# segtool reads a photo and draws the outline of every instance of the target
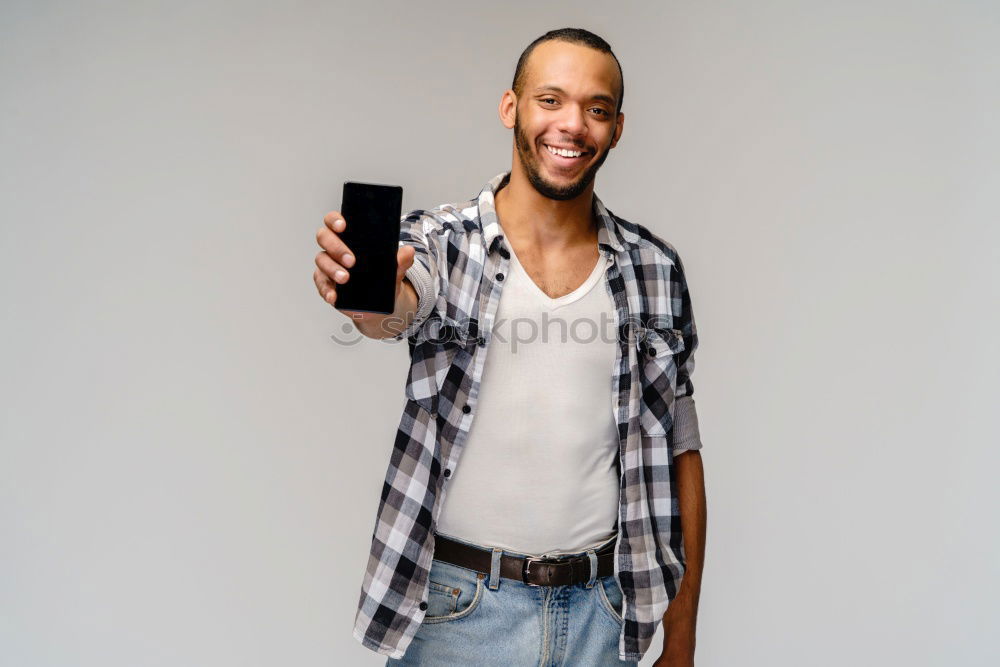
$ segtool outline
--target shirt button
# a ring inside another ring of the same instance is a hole
[[[419,606],[419,607],[422,611],[426,610],[428,605],[427,604],[426,602],[421,602]]]
[[[502,273],[497,273],[496,275],[496,279],[499,281],[503,281],[504,279],[504,274]]]
[[[471,412],[471,407],[467,404],[462,407],[462,409],[463,413],[467,414]]]
[[[477,340],[478,345],[482,347],[485,347],[486,343],[486,341],[484,337],[479,337]]]
[[[444,474],[445,477],[448,478],[450,477],[452,473],[451,469],[445,469]]]
[[[656,350],[652,347],[648,347],[647,350],[648,354],[652,357],[656,357]]]

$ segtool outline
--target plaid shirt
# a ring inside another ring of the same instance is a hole
[[[353,633],[363,645],[383,655],[401,659],[424,618],[441,489],[457,466],[476,411],[484,363],[511,254],[497,222],[494,194],[509,181],[509,171],[491,179],[476,198],[409,213],[402,219],[400,243],[415,246],[415,262],[406,274],[419,296],[417,317],[395,340],[407,339],[411,359],[404,408],[384,482]],[[624,594],[619,659],[639,661],[647,650],[670,601],[676,596],[685,565],[673,456],[674,449],[697,449],[701,447],[691,377],[698,340],[682,264],[674,247],[641,226],[610,213],[594,193],[599,249],[613,260],[604,278],[615,305],[618,349],[611,383],[618,422],[620,487],[614,572]]]

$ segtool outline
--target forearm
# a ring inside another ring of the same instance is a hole
[[[707,510],[702,459],[699,451],[688,451],[677,456],[674,461],[678,497],[680,508],[686,567],[677,596],[672,600],[664,617],[664,625],[693,630],[696,624],[704,560]]]

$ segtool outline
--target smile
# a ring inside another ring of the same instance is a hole
[[[555,163],[562,166],[571,166],[583,160],[590,153],[588,152],[554,148],[546,144],[542,144]]]

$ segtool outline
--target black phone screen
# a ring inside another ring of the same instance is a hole
[[[346,229],[338,234],[356,258],[354,266],[346,268],[350,277],[345,284],[336,283],[337,297],[334,305],[336,309],[389,314],[395,310],[395,281],[402,209],[402,187],[347,181],[344,185],[340,211],[346,222]]]

